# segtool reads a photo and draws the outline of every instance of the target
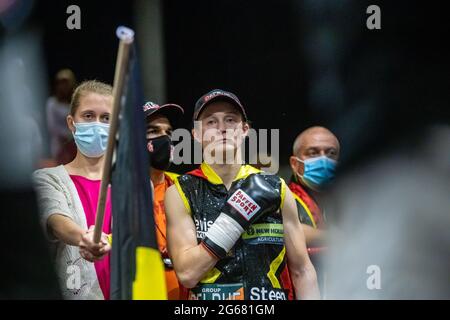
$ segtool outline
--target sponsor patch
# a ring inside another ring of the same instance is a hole
[[[247,194],[243,190],[239,189],[234,192],[232,196],[226,202],[231,205],[235,209],[248,221],[260,210],[260,206]]]
[[[205,219],[207,218],[204,218],[200,220],[196,218],[194,219],[196,228],[196,233],[197,239],[201,240],[205,238],[205,235],[209,228],[210,228],[214,221],[208,220]]]
[[[189,294],[189,300],[244,300],[244,295],[243,284],[238,283],[236,284],[203,284],[194,288],[190,289]]]
[[[250,300],[287,300],[287,295],[285,291],[281,289],[270,289],[264,288],[252,287],[250,290]]]
[[[261,244],[273,244],[284,245],[284,235],[283,224],[263,223],[260,224],[253,224],[242,234],[242,238],[246,243],[254,245]]]

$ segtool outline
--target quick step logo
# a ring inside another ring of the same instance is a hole
[[[227,203],[231,205],[234,208],[248,221],[260,210],[260,206],[248,195],[243,191],[243,190],[239,189],[228,199]]]

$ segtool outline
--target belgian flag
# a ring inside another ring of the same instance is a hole
[[[163,263],[157,246],[153,213],[153,206],[149,170],[149,154],[146,148],[146,129],[142,106],[145,101],[142,92],[135,47],[130,47],[130,57],[127,68],[120,108],[118,135],[118,140],[116,150],[116,161],[112,168],[111,181],[113,228],[111,263],[111,299],[131,300],[167,299],[167,295]]]

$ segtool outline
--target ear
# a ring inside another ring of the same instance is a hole
[[[69,114],[66,118],[67,125],[69,129],[72,133],[74,133],[76,129],[75,128],[74,124],[74,120],[72,116],[72,115]]]
[[[194,127],[191,131],[191,132],[193,136],[195,141],[201,144],[202,144],[201,132],[200,130],[196,130]]]
[[[247,122],[244,122],[242,128],[242,135],[243,137],[247,137],[249,132],[250,126]]]
[[[291,156],[289,160],[290,162],[290,166],[294,174],[297,173],[298,173],[301,175],[305,174],[304,173],[304,165],[302,162],[298,161],[296,157],[295,156]]]

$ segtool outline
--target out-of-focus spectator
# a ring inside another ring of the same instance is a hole
[[[63,69],[58,71],[55,77],[54,88],[54,94],[48,98],[46,106],[47,122],[49,132],[51,156],[56,163],[57,164],[65,164],[73,160],[76,154],[76,147],[71,133],[66,124],[66,118],[69,113],[71,96],[76,84],[76,79],[74,73],[69,69]]]
[[[340,148],[339,142],[335,135],[327,129],[322,127],[311,127],[299,134],[294,143],[293,148],[293,154],[290,158],[290,165],[293,173],[289,187],[293,193],[296,200],[299,217],[302,223],[305,234],[307,245],[309,246],[323,242],[324,238],[323,229],[325,222],[323,211],[317,200],[319,193],[334,177],[336,164],[339,156]]]
[[[325,273],[322,266],[323,251],[325,250],[326,241],[325,220],[324,208],[320,203],[320,194],[324,189],[332,180],[335,174],[335,170],[340,151],[340,145],[338,140],[332,132],[324,127],[315,126],[307,129],[300,133],[295,140],[293,147],[293,154],[290,158],[290,166],[293,173],[289,185],[296,201],[299,219],[301,221],[307,245],[311,260],[316,268],[318,280],[321,292],[325,292]]]

